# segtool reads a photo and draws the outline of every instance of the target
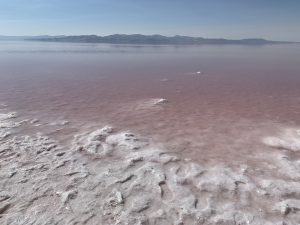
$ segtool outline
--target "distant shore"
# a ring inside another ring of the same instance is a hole
[[[147,35],[135,34],[131,35],[115,34],[116,35],[103,36],[91,35],[69,36],[52,37],[30,38],[26,40],[35,40],[49,42],[63,42],[86,43],[98,43],[121,44],[147,44],[164,45],[168,44],[173,45],[194,45],[217,44],[223,45],[228,44],[256,45],[275,44],[287,44],[292,42],[273,41],[259,38],[252,38],[246,39],[234,40],[219,38],[212,38],[214,39],[198,37],[180,36],[176,36],[170,37],[159,35]]]
[[[64,35],[58,36],[46,36],[48,35],[40,36],[0,36],[0,40],[23,40],[32,41],[55,42],[60,42],[83,43],[97,43],[120,44],[138,44],[161,45],[208,45],[206,44],[221,45],[235,44],[242,45],[255,45],[278,44],[288,44],[297,43],[299,42],[294,42],[278,41],[268,40],[260,38],[249,38],[236,40],[220,38],[213,38],[193,37],[176,35],[171,37],[159,35],[149,35],[133,34],[129,35],[121,34],[116,34],[112,35],[105,36],[89,35],[65,36]]]

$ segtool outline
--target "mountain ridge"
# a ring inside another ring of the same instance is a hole
[[[165,36],[157,34],[152,35],[132,34],[115,34],[111,35],[104,36],[92,35],[73,35],[67,36],[63,35],[57,36],[50,36],[46,35],[36,36],[0,36],[0,40],[7,40],[11,39],[16,40],[39,41],[50,42],[62,42],[85,43],[98,43],[121,44],[140,44],[169,45],[190,45],[213,44],[242,44],[251,45],[274,44],[282,44],[297,43],[299,42],[277,41],[268,40],[261,38],[252,38],[238,39],[212,38],[194,37],[178,35],[172,36]]]

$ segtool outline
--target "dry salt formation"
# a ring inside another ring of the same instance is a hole
[[[33,224],[40,225],[91,224],[120,225],[157,224],[161,225],[180,224],[207,224],[229,225],[236,224],[275,225],[293,225],[300,224],[300,161],[295,161],[285,152],[267,156],[268,160],[273,162],[274,174],[255,173],[256,169],[243,164],[239,169],[228,168],[224,165],[205,166],[177,157],[146,139],[127,131],[116,130],[108,126],[94,131],[85,131],[75,136],[69,144],[63,144],[40,133],[28,136],[17,132],[23,126],[35,126],[29,121],[19,121],[15,114],[3,113],[0,117],[0,224]],[[298,154],[299,149],[299,137],[297,132],[288,136],[270,137],[262,140],[275,148],[285,148]]]

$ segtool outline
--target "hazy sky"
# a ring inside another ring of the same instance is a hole
[[[104,35],[118,33],[132,34],[133,33],[173,35],[177,34],[184,35],[208,37],[240,38],[259,37],[277,40],[289,40],[300,41],[300,0],[0,0],[0,35],[33,35],[48,34],[52,35],[63,34],[93,34]]]

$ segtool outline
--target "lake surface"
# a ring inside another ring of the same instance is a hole
[[[0,224],[160,224],[300,224],[300,45],[234,46],[148,46],[20,42],[0,42]]]
[[[131,130],[165,146],[170,151],[199,162],[212,163],[220,162],[233,166],[243,163],[256,164],[255,156],[263,151],[272,151],[260,141],[263,137],[276,134],[286,128],[296,128],[300,126],[300,45],[275,45],[253,46],[228,45],[188,46],[159,46],[90,44],[0,41],[0,103],[6,104],[10,110],[15,111],[24,119],[38,119],[44,133],[54,136],[63,141],[67,141],[80,130],[88,130],[108,124],[120,129]],[[159,98],[167,99],[167,103],[153,104]],[[36,132],[30,128],[26,132]]]

